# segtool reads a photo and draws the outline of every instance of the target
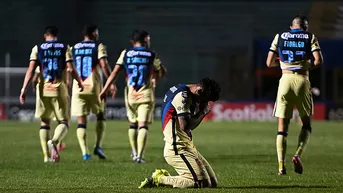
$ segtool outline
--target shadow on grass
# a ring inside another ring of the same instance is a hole
[[[223,187],[219,187],[216,189],[321,189],[330,188],[329,186],[311,185],[303,185],[305,186],[299,185],[263,185],[259,186],[241,186]]]

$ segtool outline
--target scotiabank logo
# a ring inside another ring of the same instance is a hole
[[[220,121],[224,120],[239,121],[272,121],[277,119],[272,116],[273,112],[274,104],[272,103],[214,103],[212,107],[212,112],[205,118],[212,120]],[[321,104],[315,104],[315,113],[313,117],[316,120],[324,120],[325,116],[325,105]],[[294,110],[293,114],[297,114],[297,110]]]

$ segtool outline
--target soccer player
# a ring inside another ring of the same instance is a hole
[[[143,188],[161,186],[167,186],[177,188],[189,188],[212,187],[217,187],[217,178],[212,168],[205,158],[201,155],[193,143],[192,131],[200,124],[203,119],[210,111],[210,107],[209,102],[214,102],[219,99],[220,91],[220,86],[213,79],[205,78],[194,84],[181,84],[171,87],[164,97],[162,109],[162,128],[165,142],[164,151],[164,156],[167,163],[175,169],[179,176],[170,176],[169,172],[163,169],[157,169],[150,178],[146,178],[138,188]]]
[[[39,90],[39,84],[38,84],[40,80],[40,67],[38,67],[40,66],[36,67],[36,69],[32,79],[32,83],[33,89],[36,93],[36,103],[39,103],[40,100],[39,95],[40,97]],[[65,143],[64,144],[62,140],[58,142],[57,147],[58,151],[60,151],[64,150],[66,146]],[[56,121],[56,117],[53,117],[52,113],[51,116],[52,116],[54,121]],[[67,85],[69,85],[68,82],[68,77],[67,80]],[[68,124],[70,125],[70,121]]]
[[[75,63],[76,69],[82,80],[83,80],[84,90],[80,92],[75,81],[74,82],[72,97],[72,103],[71,112],[72,116],[77,116],[78,127],[77,128],[77,136],[84,160],[90,160],[91,156],[88,148],[86,132],[87,124],[87,117],[91,111],[97,116],[96,129],[96,143],[93,152],[96,155],[101,159],[107,159],[101,147],[105,129],[105,118],[104,114],[105,106],[105,100],[99,101],[98,97],[103,85],[100,68],[101,68],[106,78],[111,74],[111,70],[108,64],[106,47],[103,43],[98,43],[99,33],[98,27],[95,25],[85,25],[83,30],[84,40],[78,43],[72,48],[72,52]],[[116,87],[111,83],[111,91],[114,97]]]
[[[127,49],[122,52],[112,72],[99,96],[99,100],[104,100],[106,92],[112,82],[115,82],[119,71],[124,68],[127,75],[127,86],[125,89],[127,114],[130,124],[130,128],[128,133],[130,142],[132,149],[134,160],[137,163],[145,163],[144,157],[143,155],[145,148],[148,135],[148,125],[151,120],[154,103],[154,92],[152,80],[153,76],[158,81],[161,77],[161,62],[156,53],[150,50],[150,37],[149,33],[143,30],[135,30],[132,34],[133,48]]]
[[[271,45],[266,63],[268,67],[280,66],[282,70],[282,76],[279,82],[279,86],[273,115],[278,118],[278,130],[276,140],[276,147],[277,151],[279,168],[278,173],[280,175],[286,174],[285,161],[285,156],[287,145],[287,138],[289,123],[292,117],[293,107],[296,106],[302,121],[302,128],[299,135],[297,149],[292,159],[295,172],[299,174],[303,174],[303,166],[300,158],[308,142],[312,130],[311,123],[311,117],[313,113],[313,101],[310,89],[312,88],[309,79],[309,71],[313,68],[318,67],[322,64],[323,59],[318,40],[314,34],[308,32],[308,20],[303,16],[296,16],[293,20],[289,30],[276,35]],[[280,64],[276,63],[276,56],[280,55]],[[314,60],[311,64],[311,56],[313,56]]]
[[[81,90],[83,90],[82,81],[75,70],[69,46],[62,43],[57,40],[58,32],[58,27],[53,26],[46,27],[44,36],[45,42],[41,44],[34,46],[31,53],[29,67],[26,74],[20,96],[21,105],[25,103],[26,93],[28,85],[34,74],[35,68],[39,65],[41,74],[39,78],[40,80],[37,87],[39,90],[39,96],[36,105],[36,117],[41,119],[41,125],[39,133],[44,157],[44,162],[52,161],[57,163],[60,159],[60,157],[56,146],[64,137],[68,130],[69,112],[67,86],[65,81],[66,77],[66,68],[72,69],[73,78],[76,79]],[[48,142],[50,129],[51,115],[53,112],[59,124],[55,129],[53,137]],[[48,147],[50,150],[50,156],[49,154]]]

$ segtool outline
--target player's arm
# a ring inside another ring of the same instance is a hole
[[[124,58],[126,51],[127,50],[123,50],[120,55],[112,72],[109,77],[108,77],[106,82],[99,96],[99,102],[100,102],[105,98],[105,94],[109,88],[113,83],[114,85],[116,81],[119,73],[120,71],[123,67],[122,65],[124,64]]]
[[[36,45],[34,48],[33,46],[30,56],[30,61],[28,69],[25,75],[24,81],[23,84],[21,91],[20,98],[20,103],[23,104],[25,103],[26,93],[27,88],[29,83],[32,79],[34,74],[34,72],[37,66],[38,54],[38,48]]]
[[[73,62],[71,50],[72,49],[68,46],[66,53],[66,59],[67,72],[68,74],[68,70],[73,79],[75,79],[77,81],[78,85],[81,89],[82,92],[83,88],[82,82],[83,82],[77,71]]]
[[[98,49],[98,57],[100,65],[102,69],[104,75],[106,79],[108,79],[111,73],[111,69],[108,63],[108,58],[106,46],[102,44],[99,44]],[[113,98],[116,95],[117,89],[115,85],[111,83],[110,88],[112,96]]]
[[[266,62],[267,67],[274,67],[279,66],[279,63],[277,59],[278,51],[277,53],[278,49],[277,44],[278,44],[279,34],[276,34],[276,36],[274,38],[270,48]]]
[[[194,115],[191,115],[190,106],[190,102],[187,95],[187,92],[179,92],[174,98],[172,102],[172,104],[176,110],[176,111],[181,130],[182,128],[187,134],[190,130],[194,130],[201,122],[208,112],[204,111],[201,111]]]
[[[37,66],[34,72],[34,74],[32,80],[32,85],[34,91],[35,89],[35,88],[38,83],[38,79],[40,74],[40,70],[38,66]]]
[[[318,40],[315,35],[312,35],[311,44],[311,48],[312,54],[314,58],[313,67],[315,68],[320,66],[323,62],[323,58],[322,54]]]

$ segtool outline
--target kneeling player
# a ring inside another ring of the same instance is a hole
[[[170,176],[169,172],[163,169],[158,169],[153,173],[151,177],[144,180],[139,187],[140,188],[163,186],[168,186],[176,188],[189,188],[212,187],[217,187],[217,178],[212,168],[205,158],[198,151],[192,141],[192,131],[199,125],[202,120],[210,111],[210,107],[208,103],[211,101],[216,101],[219,99],[220,89],[219,85],[211,79],[206,78],[195,84],[181,84],[171,87],[164,97],[162,116],[162,127],[165,141],[164,152],[164,156],[167,163],[175,169],[179,176]]]

